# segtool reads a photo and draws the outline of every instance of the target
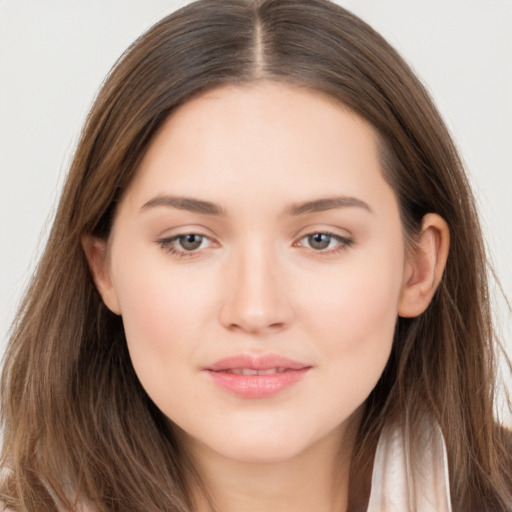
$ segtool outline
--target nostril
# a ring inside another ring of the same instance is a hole
[[[264,332],[275,332],[280,330],[285,327],[285,322],[275,322],[268,324],[250,324],[246,323],[242,324],[236,323],[232,323],[226,326],[227,329],[231,331],[239,331],[248,333],[253,334]]]

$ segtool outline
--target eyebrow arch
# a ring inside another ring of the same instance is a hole
[[[226,215],[225,211],[218,205],[208,201],[187,197],[170,196],[164,195],[166,196],[158,196],[146,202],[141,209],[145,210],[153,207],[162,206],[180,209],[207,215],[224,216]]]
[[[373,214],[373,212],[369,205],[365,202],[357,198],[353,197],[342,196],[338,197],[324,198],[292,205],[287,212],[292,216],[296,216],[308,213],[315,213],[339,208],[354,207],[362,208]]]

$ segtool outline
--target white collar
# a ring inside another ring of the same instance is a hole
[[[413,466],[411,459],[409,436],[399,428],[389,427],[385,428],[379,440],[376,452],[372,476],[371,492],[367,512],[452,512],[449,485],[449,474],[445,442],[440,429],[438,425],[430,426],[426,421],[423,433],[412,441],[418,446],[418,459]]]

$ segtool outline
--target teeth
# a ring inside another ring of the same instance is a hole
[[[253,375],[258,375],[258,371],[253,369],[233,369],[232,372],[236,374],[248,376]]]
[[[268,375],[277,373],[281,373],[285,371],[285,368],[275,368],[264,370],[259,370],[248,368],[243,368],[239,369],[231,369],[227,372],[242,375],[248,376],[259,375]]]

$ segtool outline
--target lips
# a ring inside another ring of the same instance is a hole
[[[222,359],[205,368],[214,383],[224,390],[245,398],[264,398],[273,396],[299,382],[312,367],[310,365],[275,354],[269,354],[261,356],[254,356],[246,354],[242,354]]]

